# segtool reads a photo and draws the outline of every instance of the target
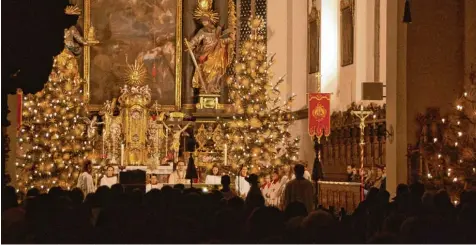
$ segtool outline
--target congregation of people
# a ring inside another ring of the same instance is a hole
[[[173,186],[159,184],[155,175],[151,177],[145,193],[139,190],[126,192],[123,186],[113,179],[113,169],[108,167],[100,187],[90,193],[90,166],[86,166],[78,181],[78,188],[64,190],[59,187],[52,187],[48,193],[42,193],[37,189],[30,189],[24,198],[18,201],[18,194],[13,187],[7,186],[2,191],[2,242],[7,243],[366,243],[476,243],[476,193],[469,191],[461,193],[458,204],[454,205],[446,191],[425,190],[423,184],[417,182],[410,185],[400,184],[396,190],[397,196],[390,201],[390,194],[380,186],[371,186],[364,200],[351,215],[344,210],[323,207],[316,203],[313,183],[306,178],[307,174],[304,165],[296,164],[291,172],[290,165],[265,175],[261,184],[257,174],[248,174],[248,169],[243,165],[234,184],[228,175],[220,175],[221,189],[207,192],[193,188],[185,188],[184,184],[178,183]],[[212,169],[211,176],[219,176],[219,169]]]

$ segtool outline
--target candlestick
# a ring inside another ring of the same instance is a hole
[[[121,147],[121,166],[124,166],[124,145],[122,142]]]

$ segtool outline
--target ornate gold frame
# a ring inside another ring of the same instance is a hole
[[[160,105],[161,109],[169,111],[179,110],[181,109],[182,85],[182,22],[183,0],[177,0],[176,28],[176,43],[175,82],[175,105]],[[84,91],[85,96],[87,97],[87,101],[89,102],[90,82],[90,70],[91,66],[90,61],[90,46],[84,46],[83,59],[83,76],[85,80]],[[83,0],[83,19],[84,21],[83,26],[83,30],[89,30],[89,28],[91,25],[91,0]],[[101,104],[90,104],[88,107],[90,111],[99,111],[102,106]],[[85,31],[83,35],[86,40],[88,40],[88,33],[89,32]]]

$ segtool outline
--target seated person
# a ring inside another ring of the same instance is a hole
[[[219,174],[219,170],[218,166],[214,165],[211,170],[211,172],[210,174],[206,176],[205,183],[205,184],[214,185],[220,185],[221,181],[221,175]]]
[[[106,170],[106,175],[104,175],[101,179],[99,187],[100,186],[108,186],[109,188],[113,187],[111,186],[118,183],[117,175],[114,175],[114,167],[112,166],[108,166]]]
[[[260,188],[264,198],[265,198],[265,201],[266,205],[269,205],[270,198],[269,191],[270,193],[271,183],[271,176],[270,174],[266,174],[263,179],[264,181],[263,186],[262,184],[261,188]]]
[[[153,189],[160,189],[164,186],[162,185],[164,184],[158,183],[158,179],[156,174],[151,174],[150,179],[150,183],[146,185],[146,193],[152,190]]]
[[[170,174],[169,178],[168,183],[173,185],[178,184],[186,184],[190,183],[190,180],[185,178],[186,174],[186,170],[185,163],[182,158],[177,163],[176,170]]]

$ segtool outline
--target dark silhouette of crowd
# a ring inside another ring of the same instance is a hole
[[[402,184],[398,186],[396,197],[389,201],[389,192],[371,188],[366,198],[351,215],[346,214],[344,210],[326,209],[320,206],[314,211],[308,212],[305,205],[299,202],[292,202],[282,211],[274,207],[265,207],[263,196],[255,195],[245,201],[239,197],[223,198],[222,191],[216,190],[205,193],[198,189],[185,189],[183,185],[165,186],[160,190],[155,189],[145,194],[138,190],[127,193],[120,184],[109,187],[99,187],[96,192],[83,197],[83,193],[78,189],[67,191],[57,187],[51,188],[47,194],[42,194],[36,189],[29,190],[21,204],[17,200],[17,194],[14,188],[8,186],[3,189],[2,204],[2,242],[7,243],[217,243],[428,243],[476,243],[476,192],[463,192],[460,197],[460,204],[454,205],[446,191],[426,192],[422,184],[416,183],[409,186]]]

